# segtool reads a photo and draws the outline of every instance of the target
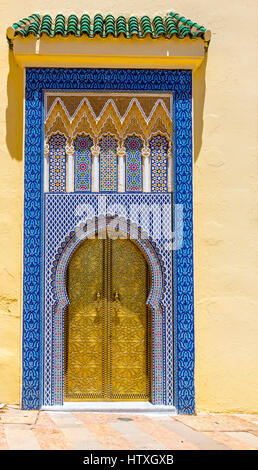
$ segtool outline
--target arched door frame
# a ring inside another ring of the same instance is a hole
[[[55,262],[53,268],[53,274],[54,280],[53,284],[54,294],[57,300],[53,310],[53,342],[52,346],[53,356],[52,399],[56,405],[62,405],[64,392],[63,388],[64,380],[64,334],[60,338],[60,334],[64,329],[64,313],[65,309],[69,303],[66,287],[66,272],[68,264],[75,250],[83,240],[95,236],[104,237],[107,230],[109,236],[121,237],[130,239],[140,250],[143,254],[148,264],[151,276],[151,287],[147,302],[150,307],[152,314],[152,356],[151,361],[152,365],[151,396],[151,402],[154,404],[163,404],[164,398],[164,384],[163,380],[164,362],[164,347],[163,328],[158,327],[164,322],[161,300],[163,295],[163,274],[158,254],[149,237],[141,231],[141,228],[122,217],[107,217],[102,216],[89,220],[76,231],[73,231],[67,239],[65,245],[59,248],[55,258]],[[125,229],[115,230],[110,227],[110,222],[115,219],[119,226]]]

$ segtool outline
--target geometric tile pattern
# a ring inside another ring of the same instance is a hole
[[[74,141],[74,146],[75,154],[74,152],[75,164],[75,176],[74,191],[91,191],[91,148],[93,144],[93,141],[90,136],[86,135],[81,135],[76,137]]]
[[[152,397],[153,403],[173,403],[173,360],[167,368],[164,353],[165,347],[172,360],[173,354],[172,295],[172,254],[167,248],[171,215],[167,208],[171,206],[171,195],[167,193],[162,195],[154,194],[109,194],[105,195],[95,194],[67,194],[57,195],[49,193],[45,195],[45,315],[44,323],[45,339],[44,372],[44,405],[62,404],[63,394],[63,378],[62,374],[63,360],[63,310],[68,301],[65,289],[65,270],[72,252],[81,241],[81,237],[74,237],[75,229],[95,217],[102,217],[106,215],[117,215],[130,221],[130,227],[139,226],[149,239],[136,240],[149,258],[153,278],[152,283],[152,288],[148,301],[153,310],[153,373],[154,371]],[[161,228],[158,232],[153,224],[153,220],[159,221]],[[163,268],[163,277],[157,270],[159,265]],[[168,387],[165,383],[165,374],[170,378]],[[129,234],[134,235],[129,228]],[[151,247],[149,240],[152,240]],[[168,334],[166,339],[166,330]]]
[[[194,339],[193,260],[192,189],[192,72],[188,70],[94,69],[44,68],[26,68],[25,110],[25,164],[24,187],[24,261],[23,284],[23,333],[22,352],[23,364],[22,387],[22,408],[27,409],[36,409],[41,407],[43,402],[43,385],[46,377],[43,362],[47,349],[52,346],[44,343],[44,326],[45,320],[42,316],[44,294],[43,290],[44,272],[43,261],[47,247],[43,237],[44,224],[49,226],[43,215],[43,171],[44,137],[42,132],[44,91],[67,90],[117,90],[155,92],[159,91],[173,93],[173,113],[175,125],[173,129],[173,190],[173,203],[183,206],[184,223],[183,228],[183,245],[176,251],[172,252],[168,250],[164,254],[164,242],[159,249],[166,270],[170,263],[170,277],[166,278],[172,282],[172,270],[171,261],[173,253],[173,315],[162,324],[166,345],[164,379],[165,403],[174,403],[179,413],[193,414],[195,409],[194,398]],[[60,228],[55,223],[56,236],[61,237],[61,233],[71,233],[64,226],[65,221],[63,216]],[[172,300],[172,285],[170,285],[170,297],[164,298],[164,305],[171,310]],[[55,194],[51,192],[48,197],[53,197],[52,206],[56,205],[54,198],[64,198],[68,195],[64,193]],[[86,197],[86,193],[75,193],[71,196]],[[170,196],[166,193],[153,194],[151,196]],[[140,193],[123,196],[142,197]],[[169,390],[174,389],[174,398],[169,394]],[[159,206],[158,202],[155,207],[157,218]],[[155,223],[151,230],[155,231]],[[173,358],[173,348],[176,354]],[[167,317],[166,310],[163,317]],[[119,200],[113,202],[119,204]]]
[[[61,192],[66,191],[66,155],[65,150],[66,140],[64,136],[60,134],[54,134],[49,139],[49,190],[52,192]]]
[[[134,242],[145,254],[150,267],[151,279],[151,291],[148,297],[147,304],[151,307],[152,315],[152,361],[151,400],[153,404],[163,404],[164,400],[164,384],[163,379],[164,361],[163,314],[161,307],[161,302],[164,286],[162,268],[157,251],[149,239],[137,239],[141,234],[136,224],[134,224],[122,217],[118,217],[116,223],[123,235],[134,238]],[[53,365],[52,374],[52,397],[51,404],[63,404],[63,387],[64,379],[62,374],[64,361],[63,354],[63,322],[64,310],[68,303],[68,299],[66,289],[66,271],[68,263],[76,247],[83,241],[72,231],[70,237],[66,238],[66,243],[62,245],[62,253],[58,250],[52,270],[54,277],[54,297],[58,299],[56,305],[54,306],[52,360]],[[107,224],[111,224],[114,219],[110,219],[110,215],[106,217],[102,216],[88,220],[84,234],[90,237],[95,235],[96,230],[100,231],[106,228]],[[130,264],[127,269],[130,271]]]
[[[105,135],[99,140],[100,154],[100,191],[117,191],[117,160],[116,151],[118,143],[116,139],[111,135]]]
[[[161,135],[156,135],[151,138],[149,144],[151,155],[151,191],[162,192],[166,192],[168,187],[167,186],[167,161],[168,141],[166,137]]]
[[[135,192],[142,191],[142,163],[141,152],[143,145],[142,140],[137,136],[129,136],[125,139],[124,144],[126,151],[126,190],[127,192],[131,191]]]

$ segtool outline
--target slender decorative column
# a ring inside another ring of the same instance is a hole
[[[91,147],[92,161],[92,192],[98,192],[99,190],[99,161],[100,147],[97,145],[95,145]]]
[[[67,164],[67,177],[66,184],[67,192],[74,192],[74,148],[73,144],[71,145],[67,144],[65,148],[66,152]]]
[[[151,176],[150,157],[150,150],[148,146],[146,146],[142,149],[143,167],[143,192],[151,192]]]
[[[49,192],[49,145],[45,140],[44,149],[44,192]]]
[[[169,142],[169,146],[167,154],[168,166],[168,192],[172,192],[173,190],[173,164],[172,155],[171,142]]]
[[[125,192],[125,160],[126,150],[123,146],[117,148],[118,164],[118,192]]]

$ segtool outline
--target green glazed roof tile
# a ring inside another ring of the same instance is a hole
[[[149,16],[145,15],[139,18],[133,14],[129,19],[122,15],[116,18],[111,14],[104,16],[98,12],[92,20],[88,14],[84,14],[80,17],[74,14],[67,17],[60,13],[53,19],[48,13],[42,16],[39,14],[34,14],[15,23],[7,29],[7,38],[10,43],[16,36],[25,37],[31,34],[39,38],[44,34],[52,38],[58,35],[65,37],[71,35],[78,37],[85,35],[91,38],[98,36],[105,39],[107,36],[131,38],[135,36],[139,38],[151,37],[153,39],[164,38],[169,39],[175,37],[182,39],[186,37],[193,39],[199,37],[206,41],[210,41],[210,32],[203,27],[173,11],[164,16],[156,15],[152,20]]]
[[[74,15],[70,15],[68,19],[67,32],[68,36],[70,34],[74,35],[78,34],[77,33],[78,17],[77,16],[73,14]]]
[[[52,19],[50,15],[44,15],[42,19],[42,22],[40,26],[39,25],[38,34],[40,36],[44,33],[48,35],[52,34],[51,33]]]
[[[101,36],[104,36],[104,22],[103,18],[101,14],[96,14],[94,18],[93,31],[93,36],[94,36],[98,34]]]
[[[155,16],[153,20],[153,22],[155,29],[156,35],[157,37],[161,36],[165,36],[166,34],[166,30],[164,25],[163,20],[161,16]]]
[[[150,19],[148,16],[143,16],[140,21],[140,22],[142,29],[142,37],[144,37],[148,34],[150,34],[153,38],[154,36],[154,31],[153,31]]]
[[[128,24],[128,37],[133,37],[134,35],[139,36],[140,34],[140,30],[138,21],[137,17],[133,16],[132,15],[129,19]]]
[[[55,21],[54,32],[50,35],[52,36],[53,33],[53,36],[57,35],[61,35],[64,36],[65,34],[65,16],[62,14],[58,14],[55,19]]]
[[[114,36],[115,36],[116,32],[115,19],[113,15],[110,14],[106,16],[105,21],[105,32],[106,36],[110,34]]]
[[[84,14],[83,16],[82,14],[80,25],[80,33],[82,33],[77,35],[81,35],[85,34],[89,36],[90,34],[90,28],[91,24],[89,15],[88,14]]]
[[[126,18],[123,16],[119,16],[116,21],[116,25],[117,37],[120,37],[118,36],[123,35],[125,37],[127,37],[128,32],[127,31],[127,27]]]

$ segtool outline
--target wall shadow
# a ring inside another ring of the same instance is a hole
[[[205,79],[208,55],[208,51],[204,54],[204,59],[200,67],[194,72],[193,77],[193,107],[194,111],[193,122],[193,129],[194,139],[193,143],[194,149],[194,161],[196,162],[199,156],[202,145],[203,123],[203,114],[205,98],[206,88],[206,83]]]
[[[9,48],[9,72],[7,82],[8,105],[6,111],[6,142],[11,158],[21,161],[23,157],[23,81],[24,71],[15,61],[13,51]]]

